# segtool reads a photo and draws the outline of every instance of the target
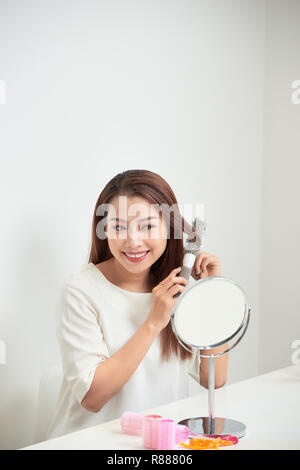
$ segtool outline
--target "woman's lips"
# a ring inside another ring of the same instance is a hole
[[[132,258],[128,256],[127,256],[125,252],[122,252],[128,261],[133,262],[139,262],[145,259],[145,258],[149,252],[151,250],[149,250],[145,253],[146,254],[142,256],[137,258]]]

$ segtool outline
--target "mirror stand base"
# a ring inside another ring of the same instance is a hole
[[[211,421],[209,417],[196,417],[194,418],[189,418],[179,421],[178,424],[184,425],[188,427],[190,432],[203,435],[206,437],[216,436],[217,435],[221,437],[229,434],[237,437],[240,439],[246,435],[246,426],[242,423],[238,421],[226,418],[214,417]]]

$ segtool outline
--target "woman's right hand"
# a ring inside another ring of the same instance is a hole
[[[170,320],[171,314],[178,299],[173,297],[177,292],[183,292],[188,282],[184,277],[177,276],[181,269],[181,266],[172,270],[168,276],[152,289],[152,303],[150,312],[146,322],[159,333],[163,329],[166,327]]]

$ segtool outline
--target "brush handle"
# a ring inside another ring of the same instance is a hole
[[[182,268],[180,272],[180,277],[184,277],[188,282],[191,275],[191,272],[196,258],[194,254],[190,253],[186,253],[184,256],[183,260],[183,264]],[[181,293],[179,292],[172,297],[175,298],[179,297]]]
[[[180,277],[184,277],[188,282],[191,274],[191,269],[193,268],[188,267],[184,265],[183,265],[181,270],[180,271]]]
[[[180,276],[185,278],[188,282],[191,274],[191,273],[196,257],[194,254],[190,253],[185,253],[184,256],[183,260],[183,264],[182,268],[180,272]]]

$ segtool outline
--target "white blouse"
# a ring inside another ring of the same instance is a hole
[[[95,371],[101,362],[123,347],[147,318],[151,309],[152,293],[136,293],[121,288],[110,282],[93,263],[88,263],[70,275],[61,288],[56,314],[56,331],[62,359],[63,371],[63,378],[56,406],[56,410],[48,428],[47,439],[49,439],[118,418],[126,411],[142,412],[147,409],[188,397],[188,374],[199,382],[199,373],[200,359],[195,351],[192,357],[182,362],[172,354],[168,362],[162,362],[160,358],[160,335],[158,334],[138,367],[120,391],[116,394],[97,413],[86,410],[80,403],[88,391],[93,379]]]

